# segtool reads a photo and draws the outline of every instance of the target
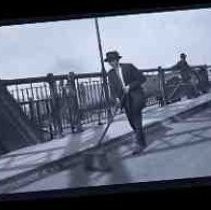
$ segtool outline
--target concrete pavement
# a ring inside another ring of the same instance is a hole
[[[169,122],[163,127],[162,131],[158,132],[156,136],[150,135],[146,138],[154,138],[154,140],[144,151],[141,155],[133,156],[130,153],[129,145],[120,146],[109,153],[109,158],[112,169],[112,171],[108,173],[96,172],[88,172],[84,171],[82,165],[78,165],[70,169],[66,170],[16,190],[12,193],[62,189],[95,186],[122,184],[140,182],[156,181],[189,178],[211,176],[211,105],[210,107],[188,118],[179,118],[173,122]]]
[[[25,148],[5,155],[0,158],[0,192],[5,193],[10,192],[20,187],[45,177],[50,174],[57,173],[62,170],[69,167],[72,164],[76,164],[83,151],[94,147],[105,125],[101,126],[96,126],[88,129],[80,134],[70,134],[61,139],[57,139],[47,143]],[[173,120],[175,121],[179,117],[196,112],[203,108],[210,103],[211,93],[203,95],[198,98],[190,100],[185,100],[160,108],[156,106],[146,108],[144,112],[144,126],[148,135],[154,129],[161,129],[163,124],[169,123]],[[131,140],[132,131],[124,115],[116,117],[114,122],[106,137],[106,142],[115,142],[118,140],[129,139]],[[150,143],[153,138],[148,138]]]

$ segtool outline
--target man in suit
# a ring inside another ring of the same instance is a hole
[[[146,101],[145,100],[144,92],[142,88],[142,84],[146,81],[146,77],[132,64],[128,63],[129,64],[118,63],[121,57],[117,51],[111,51],[106,53],[106,58],[104,61],[109,63],[112,68],[108,73],[108,77],[112,99],[119,103],[120,103],[121,107],[125,109],[125,112],[129,122],[134,131],[135,131],[137,143],[138,143],[136,148],[134,152],[135,154],[141,152],[146,145],[145,137],[144,135],[142,121],[142,110],[145,106]]]

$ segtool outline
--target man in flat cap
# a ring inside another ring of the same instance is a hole
[[[125,109],[125,112],[129,122],[136,134],[137,146],[133,152],[134,154],[138,153],[142,151],[146,145],[145,137],[144,135],[142,121],[142,110],[145,106],[146,101],[145,100],[144,92],[142,88],[142,84],[146,81],[146,77],[132,64],[128,63],[121,63],[118,61],[122,58],[117,51],[111,51],[106,53],[106,58],[104,61],[109,63],[112,68],[108,73],[108,77],[112,99],[121,104],[121,107]]]
[[[187,96],[188,99],[194,98],[198,96],[198,92],[196,87],[191,81],[192,76],[192,72],[190,67],[186,59],[187,55],[185,53],[181,53],[180,56],[180,61],[178,61],[178,63],[171,68],[174,70],[179,70],[182,80],[185,85],[185,92]]]

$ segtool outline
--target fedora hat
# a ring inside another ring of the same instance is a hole
[[[106,53],[106,58],[103,60],[106,62],[112,61],[113,60],[117,60],[115,59],[119,60],[121,58],[123,57],[121,56],[120,56],[118,52],[116,51],[111,51]]]

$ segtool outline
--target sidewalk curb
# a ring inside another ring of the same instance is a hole
[[[182,111],[178,113],[163,120],[162,120],[148,124],[145,128],[146,129],[149,131],[149,130],[153,132],[155,130],[160,129],[158,128],[162,127],[163,123],[176,122],[180,119],[183,119],[188,117],[192,115],[197,112],[199,112],[203,109],[206,109],[210,104],[211,106],[211,98],[210,100],[203,103],[195,106],[187,110]]]
[[[38,167],[28,171],[23,172],[13,176],[0,180],[0,194],[5,194],[24,186],[44,178],[48,176],[77,165],[83,161],[83,154],[85,153],[92,152],[99,148],[95,147],[97,146],[92,147],[82,150],[76,153],[72,154],[42,165]],[[144,127],[148,132],[154,132],[163,126],[163,123],[174,122],[181,118],[185,118],[208,107],[211,103],[211,100],[202,103],[194,106],[188,110],[184,110],[174,115],[162,120],[155,122],[149,124]],[[112,145],[112,149],[115,145],[117,146],[130,142],[133,138],[133,131],[129,132],[129,133],[119,136],[108,141],[103,144],[105,148]]]

